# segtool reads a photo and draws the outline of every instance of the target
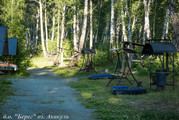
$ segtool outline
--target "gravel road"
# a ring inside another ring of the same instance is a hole
[[[83,107],[74,94],[75,93],[79,93],[69,86],[69,83],[78,79],[73,78],[63,78],[58,75],[55,75],[50,69],[42,68],[30,68],[29,71],[31,75],[27,78],[15,79],[10,79],[13,83],[12,87],[16,88],[15,95],[9,97],[11,98],[7,100],[7,102],[2,108],[1,114],[3,115],[1,119],[4,120],[93,120],[92,115],[94,114],[94,110],[87,109]]]

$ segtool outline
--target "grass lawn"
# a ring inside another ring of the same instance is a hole
[[[88,75],[96,73],[81,71],[79,73],[79,68],[75,68],[71,69],[67,67],[61,68],[57,66],[48,67],[48,68],[52,68],[56,74],[62,75],[64,77],[77,77],[80,79],[76,82],[71,83],[71,87],[75,88],[75,89],[81,93],[77,94],[75,95],[77,95],[79,99],[86,108],[95,109],[97,114],[93,117],[104,120],[175,120],[179,119],[179,78],[175,76],[175,81],[176,81],[175,85],[175,90],[173,90],[171,86],[167,86],[164,91],[158,91],[156,90],[156,86],[152,86],[152,88],[150,91],[149,80],[149,76],[143,76],[135,74],[136,77],[138,81],[142,81],[143,87],[147,89],[147,94],[139,95],[113,95],[111,89],[113,87],[117,85],[117,80],[114,80],[108,87],[104,87],[108,81],[108,79],[91,80],[88,79]],[[100,67],[95,68],[100,75],[107,68],[109,69],[109,73],[113,71],[113,66],[108,65],[109,66]],[[127,82],[124,82],[119,85],[125,86],[129,86],[133,86]],[[136,84],[134,83],[133,87],[136,87]],[[170,77],[166,80],[171,79]]]
[[[0,109],[1,111],[1,107],[4,103],[5,105],[5,101],[7,98],[7,96],[13,95],[13,90],[12,86],[9,86],[13,83],[9,80],[6,80],[7,76],[3,75],[1,75],[0,78]],[[0,115],[1,117],[1,113],[0,111]]]

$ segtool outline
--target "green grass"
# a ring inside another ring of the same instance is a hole
[[[39,103],[42,104],[52,104],[54,102],[52,101],[43,102],[45,101]]]
[[[43,57],[35,57],[31,59],[31,61],[32,67],[41,68],[48,66],[51,66],[52,64],[52,62],[47,61],[47,59]]]
[[[149,76],[141,76],[137,74],[135,74],[137,80],[142,81],[143,85],[143,87],[147,89],[148,94],[138,95],[112,95],[112,93],[111,88],[117,84],[117,80],[115,80],[108,86],[110,87],[105,87],[105,86],[108,81],[107,79],[91,80],[87,79],[88,75],[92,74],[96,74],[95,73],[89,72],[89,73],[82,71],[79,72],[79,68],[70,69],[67,67],[62,68],[55,66],[51,66],[53,67],[48,67],[53,69],[55,73],[63,76],[64,77],[79,77],[79,81],[71,83],[71,87],[75,88],[76,90],[80,92],[80,94],[76,94],[84,106],[91,109],[96,109],[96,114],[94,117],[99,119],[106,120],[170,120],[168,119],[173,120],[179,119],[179,111],[177,107],[178,105],[179,107],[179,80],[176,76],[176,86],[174,91],[171,86],[167,86],[165,90],[161,91],[156,91],[156,86],[152,86],[152,88],[150,91],[149,80]],[[108,66],[101,67],[97,67],[96,69],[99,74],[104,72],[105,69],[108,68],[110,72],[113,71],[113,66],[107,65]],[[125,85],[129,86],[133,86],[127,82],[124,82],[119,85]],[[128,78],[132,79],[132,77]],[[137,85],[132,85],[135,86]]]
[[[13,83],[9,80],[7,80],[0,78],[0,106],[4,104],[6,99],[7,99],[7,96],[13,95],[13,91],[12,93],[13,90],[12,86],[9,86]]]

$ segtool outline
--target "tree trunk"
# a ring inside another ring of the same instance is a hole
[[[55,22],[55,14],[53,10],[53,19],[52,30],[52,34],[51,41],[54,41],[54,34]]]
[[[100,19],[101,11],[102,2],[100,2],[100,5],[98,11],[99,11],[98,16],[98,20],[96,21],[98,21],[97,25],[97,29],[95,37],[95,43],[99,42],[98,41],[98,38],[99,26]]]
[[[79,20],[80,19],[79,16],[78,11],[79,13],[79,7],[77,10],[77,14],[75,15],[77,15],[76,28],[76,34],[77,34],[76,38],[78,51],[79,51],[79,39],[80,33]]]
[[[47,21],[47,13],[46,4],[46,0],[45,3],[45,26],[46,38],[46,48],[48,52],[48,34]]]
[[[38,46],[38,42],[39,36],[38,31],[39,33],[39,13],[40,15],[39,9],[36,17],[36,33],[35,31],[36,37],[35,48],[35,52],[37,50]]]
[[[61,36],[60,48],[61,54],[60,65],[58,66],[62,67],[66,65],[64,63],[63,60],[63,51],[64,53],[63,43],[65,32],[65,17],[66,9],[66,5],[64,5],[63,10],[62,20],[62,24],[60,25],[62,25]]]
[[[134,14],[134,17],[132,25],[131,34],[132,35],[133,35],[134,29],[137,19],[137,14]],[[140,6],[140,2],[141,3],[139,0],[137,7],[135,11],[139,11],[138,10]]]
[[[59,52],[59,39],[60,27],[60,23],[59,19],[60,15],[60,11],[58,7],[58,17],[57,21],[58,19],[57,32],[57,52]]]
[[[74,41],[74,51],[78,51],[77,42],[77,31],[76,27],[77,29],[76,25],[77,27],[76,20],[76,6],[74,6],[74,15],[73,19],[74,17],[73,23],[73,27]]]
[[[155,32],[156,20],[156,4],[155,7],[154,13],[153,24],[153,33],[152,38],[155,38]]]
[[[122,29],[123,41],[127,41],[127,36],[126,31],[124,18],[124,14],[123,10],[124,8],[123,4],[123,0],[121,0],[122,7],[121,12],[121,17],[122,25]],[[122,64],[122,68],[126,67],[125,66],[125,52],[123,52],[123,57]]]
[[[125,25],[124,16],[123,7],[124,9],[123,5],[122,4],[121,15],[122,27],[122,29],[123,41],[127,41],[127,37]],[[121,5],[122,3],[123,4],[123,0],[121,0]]]
[[[163,28],[162,35],[161,39],[167,39],[168,33],[169,19],[169,9],[167,9],[165,19]]]
[[[126,12],[128,16],[128,34],[129,42],[132,42],[131,30],[130,25],[131,27],[131,20],[128,8],[128,0],[127,0],[126,7]],[[132,46],[131,45],[131,47],[132,47]]]
[[[33,30],[32,28],[33,36],[33,42],[32,46],[33,52],[35,51],[35,47],[36,39],[36,23],[34,21],[33,26]]]
[[[172,29],[172,40],[174,44],[178,51],[179,51],[179,13],[177,11],[177,7],[178,3],[177,5],[177,0],[167,0],[168,6],[169,6],[170,14]]]
[[[94,48],[93,47],[93,15],[92,8],[93,10],[92,5],[92,0],[90,0],[90,49]]]
[[[121,22],[120,24],[120,18],[119,16],[117,20],[116,31],[116,48],[120,47],[118,46],[119,44],[119,36],[120,26]]]
[[[114,48],[113,47],[114,35],[115,37],[114,32],[115,34],[114,27],[114,0],[111,0],[111,19],[110,32],[110,49]]]
[[[65,33],[64,35],[65,29],[64,31],[65,27],[64,24],[65,26],[65,18],[66,6],[64,4],[63,10],[62,21],[61,26],[62,24],[61,35],[61,39],[60,46],[60,50],[63,46],[63,42],[64,38]]]
[[[111,23],[107,22],[104,30],[103,37],[103,42],[104,44],[106,40],[109,40],[109,35],[108,35],[110,24]]]
[[[46,50],[44,42],[44,38],[43,27],[43,15],[42,11],[43,13],[42,9],[42,5],[41,0],[39,0],[40,12],[40,18],[41,32],[41,40],[42,46],[44,57],[46,57]]]
[[[88,5],[88,0],[83,1],[85,2],[84,5],[85,3],[84,9],[84,13],[83,24],[81,32],[82,32],[80,39],[80,43],[79,47],[80,53],[83,48],[85,39],[87,24],[87,19]]]
[[[145,15],[145,20],[144,18],[145,23],[144,21],[144,27],[143,40],[143,44],[145,44],[145,38],[146,36],[148,40],[149,39],[151,38],[150,27],[149,17],[150,9],[151,0],[149,0],[148,4],[147,5],[147,0],[143,0]]]

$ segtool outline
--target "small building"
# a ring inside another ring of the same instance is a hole
[[[167,41],[159,42],[150,42],[148,43],[143,47],[142,54],[147,55],[152,55],[161,56],[159,57],[162,65],[162,69],[158,70],[154,73],[150,73],[150,81],[151,81],[152,76],[154,75],[154,79],[156,75],[156,80],[154,80],[158,82],[154,82],[152,83],[150,82],[150,88],[151,86],[151,85],[155,85],[156,83],[157,87],[163,86],[161,87],[164,87],[166,85],[170,85],[174,87],[175,83],[174,79],[175,71],[174,59],[176,54],[177,54],[177,50],[174,44],[170,41],[166,40]],[[166,76],[170,74],[174,75],[173,76],[173,80],[172,84],[168,84],[166,80],[167,78]],[[172,71],[170,70],[169,72],[169,63],[172,63],[173,70]],[[171,62],[168,61],[170,60]]]
[[[9,60],[11,61],[7,61],[3,62],[0,61],[0,70],[3,71],[9,71],[9,75],[10,74],[10,70],[14,70],[16,71],[18,69],[17,66],[18,65],[12,64],[12,56],[17,55],[17,53],[18,39],[16,38],[8,38],[7,27],[8,26],[0,26],[0,57],[7,56],[11,56]]]
[[[14,55],[18,55],[17,54],[18,43],[17,45],[18,39],[16,38],[8,38],[8,55],[12,55],[10,56]]]
[[[8,37],[7,30],[7,26],[0,26],[0,57],[6,55],[8,55]]]

